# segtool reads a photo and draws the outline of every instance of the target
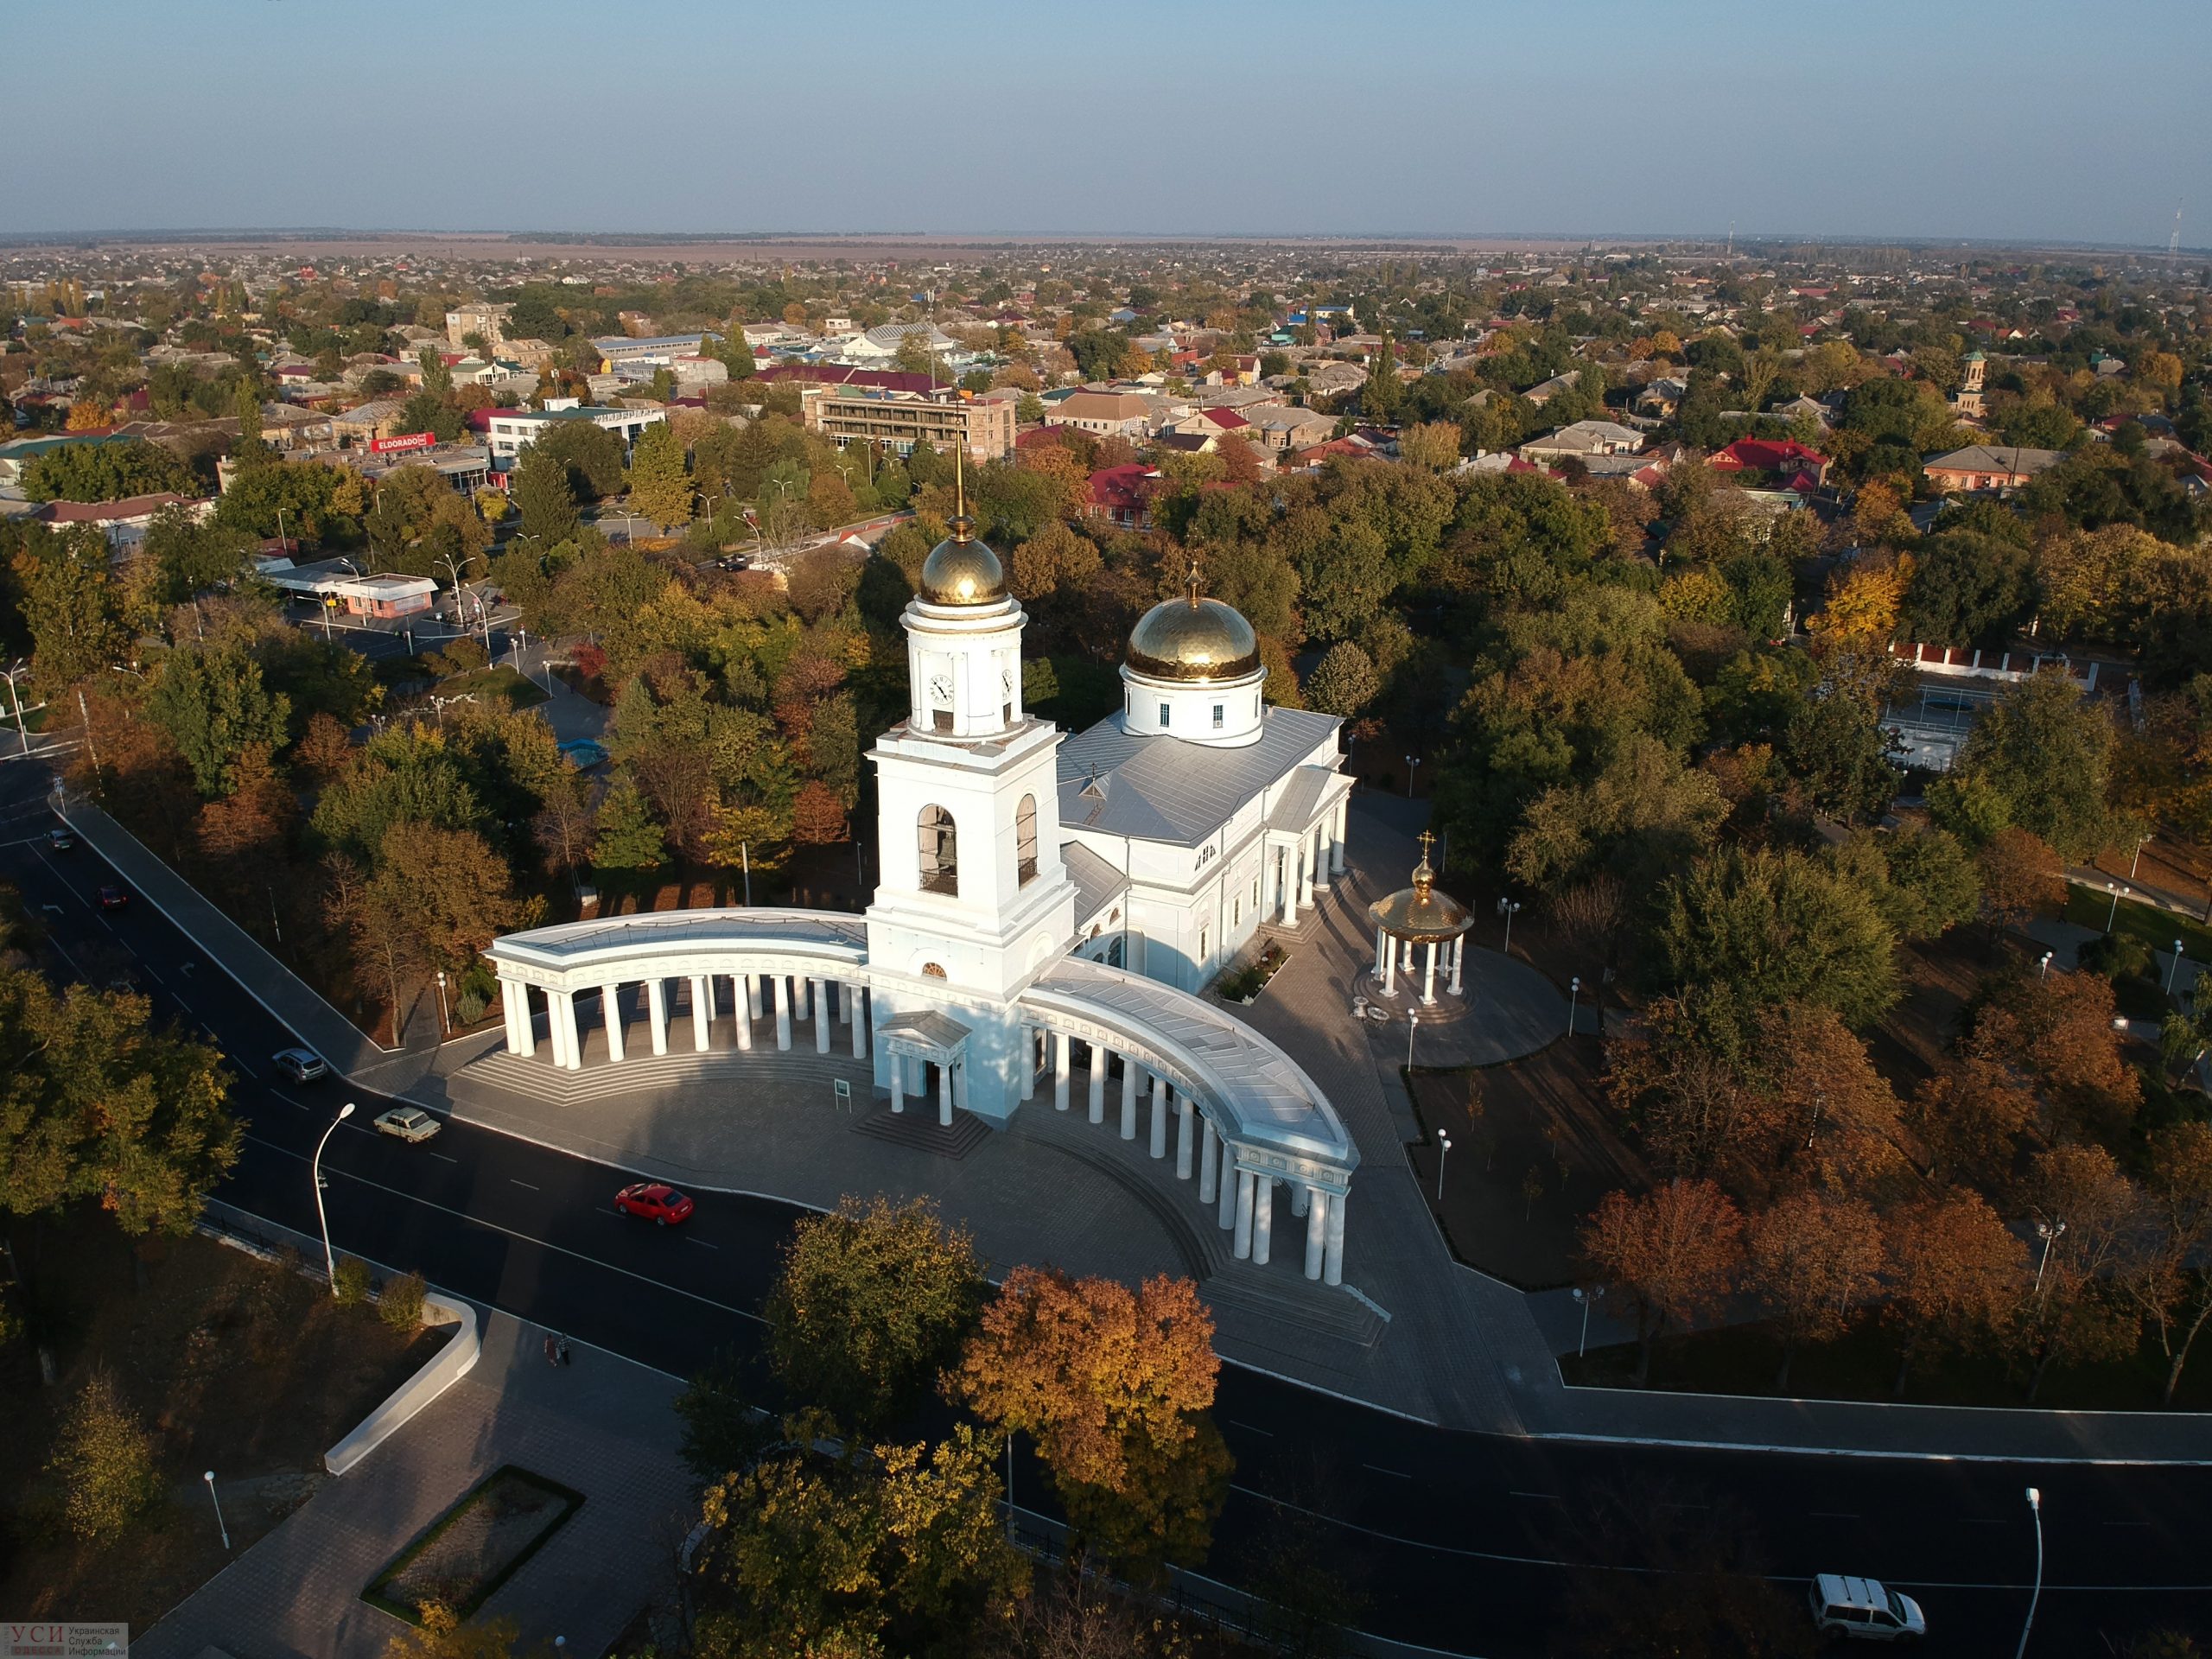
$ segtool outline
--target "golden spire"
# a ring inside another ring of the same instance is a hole
[[[1192,554],[1188,556],[1185,582],[1188,598],[1192,607],[1196,607],[1199,601],[1200,578],[1199,562],[1196,555]]]
[[[1411,875],[1414,886],[1424,893],[1433,885],[1434,875],[1429,859],[1429,849],[1437,837],[1425,829],[1417,838],[1421,849],[1421,860]]]
[[[964,503],[963,442],[956,442],[955,449],[956,472],[956,513],[950,525],[952,539],[957,543],[967,543],[973,538],[973,523],[967,514]]]

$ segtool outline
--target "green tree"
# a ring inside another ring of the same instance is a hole
[[[112,1544],[160,1502],[161,1484],[152,1435],[125,1403],[111,1371],[96,1369],[64,1415],[50,1469],[63,1483],[65,1514],[71,1531],[86,1541]]]
[[[1882,880],[1875,889],[1878,902],[1899,937],[1909,940],[1934,938],[1955,925],[1974,919],[1981,899],[1980,878],[1973,856],[1956,837],[1939,828],[1923,824],[1881,836],[1878,844],[1885,866]]]
[[[94,525],[78,525],[61,536],[48,536],[29,545],[15,557],[14,573],[21,587],[22,620],[31,639],[35,676],[53,694],[113,664],[127,646],[105,535]]]
[[[776,1440],[776,1424],[756,1404],[760,1390],[749,1363],[733,1351],[723,1351],[714,1357],[704,1370],[694,1376],[674,1403],[682,1427],[681,1454],[695,1475],[709,1484],[747,1469]]]
[[[692,483],[685,470],[684,450],[673,429],[664,421],[647,427],[634,446],[630,477],[630,509],[662,527],[687,524],[692,517]]]
[[[968,1234],[944,1227],[932,1204],[920,1198],[897,1206],[880,1195],[865,1204],[849,1197],[834,1211],[802,1220],[795,1228],[766,1307],[769,1346],[778,1374],[792,1396],[828,1411],[841,1423],[872,1433],[904,1417],[921,1402],[938,1376],[955,1360],[981,1305],[984,1281]]]
[[[141,548],[142,556],[152,561],[159,574],[156,594],[163,604],[181,604],[201,593],[227,584],[244,573],[248,537],[235,530],[200,520],[190,508],[178,505],[163,508],[150,519]]]
[[[1358,645],[1347,640],[1335,645],[1325,652],[1306,682],[1305,695],[1307,706],[1320,712],[1348,718],[1358,715],[1373,702],[1382,686],[1371,659]]]
[[[1891,756],[1893,743],[1872,701],[1832,684],[1815,688],[1814,695],[1800,704],[1787,723],[1784,754],[1792,774],[1803,781],[1815,808],[1851,823],[1878,816],[1888,808],[1903,778]]]
[[[200,490],[190,467],[166,448],[134,437],[120,442],[97,440],[68,442],[35,457],[23,469],[21,482],[26,497],[32,501],[103,502],[162,493],[196,494]]]
[[[266,686],[260,664],[239,645],[226,644],[212,646],[188,645],[171,652],[145,707],[149,716],[167,733],[191,769],[200,794],[210,798],[233,793],[237,786],[237,762],[251,745],[272,753],[286,742],[290,699]]]
[[[1739,1031],[1749,1031],[1748,1015],[1761,1008],[1796,1001],[1829,1007],[1849,1026],[1862,1027],[1878,1018],[1896,1000],[1895,936],[1870,894],[1816,857],[1798,852],[1724,848],[1667,883],[1659,896],[1659,920],[1654,932],[1655,963],[1662,984],[1702,992]]]
[[[2009,685],[1980,717],[1961,748],[1948,780],[1955,790],[1985,789],[2003,804],[2004,820],[2040,837],[2068,861],[2087,861],[2099,852],[2108,839],[2112,820],[2108,800],[2113,740],[2112,721],[2102,702],[2086,699],[2069,674],[2054,667]]]
[[[572,490],[579,499],[603,499],[619,493],[624,480],[623,445],[619,435],[588,419],[555,421],[532,442],[531,450],[543,448],[568,467]]]
[[[546,546],[564,543],[575,535],[579,521],[576,501],[567,464],[539,443],[525,448],[512,478],[512,493],[525,534]]]
[[[646,871],[659,868],[667,860],[666,832],[634,780],[626,775],[615,780],[600,807],[592,851],[592,862],[597,868]]]

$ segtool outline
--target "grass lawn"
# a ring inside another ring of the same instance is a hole
[[[520,710],[550,700],[544,689],[509,665],[499,664],[450,677],[438,684],[438,694],[448,698],[474,695],[480,702],[489,705],[504,700],[511,709]]]
[[[485,1478],[383,1569],[362,1594],[362,1599],[400,1618],[417,1622],[425,1602],[440,1602],[466,1620],[566,1522],[584,1501],[581,1493],[513,1465],[503,1465]]]
[[[451,1328],[400,1335],[382,1325],[372,1306],[339,1308],[319,1283],[200,1236],[132,1244],[89,1209],[55,1223],[16,1227],[41,1329],[55,1352],[59,1386],[42,1389],[29,1341],[0,1351],[0,1602],[22,1617],[118,1618],[142,1632],[307,1500],[325,1478],[321,1455],[448,1340]],[[60,1413],[95,1367],[105,1365],[154,1436],[166,1497],[119,1545],[84,1544],[59,1524],[60,1492],[45,1471]],[[225,1555],[200,1471],[213,1469],[234,1550]]]
[[[1662,1338],[1655,1347],[1649,1386],[1655,1389],[1771,1396],[1780,1358],[1780,1343],[1762,1325],[1750,1325]],[[1891,1402],[1899,1351],[1878,1322],[1869,1320],[1837,1344],[1800,1350],[1792,1368],[1789,1393],[1795,1398]],[[2148,1339],[2132,1360],[2050,1368],[2034,1405],[2037,1409],[2160,1410],[2165,1361]],[[1993,1355],[1924,1361],[1910,1376],[1904,1402],[1957,1406],[2026,1408],[2024,1374],[2010,1375],[2003,1360]],[[1625,1344],[1561,1357],[1562,1373],[1571,1384],[1632,1387],[1637,1347]],[[2183,1373],[2174,1410],[2212,1410],[2212,1354],[2194,1358]]]
[[[2116,931],[2139,938],[2155,950],[2170,952],[2177,938],[2183,941],[2184,955],[2199,963],[2212,962],[2212,930],[2191,918],[2121,897],[2113,922]],[[2064,921],[2105,932],[2107,916],[2113,913],[2113,898],[2108,893],[2078,883],[2069,883]]]

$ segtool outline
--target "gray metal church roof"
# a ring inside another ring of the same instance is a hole
[[[1271,705],[1264,713],[1261,741],[1242,747],[1212,747],[1162,735],[1129,734],[1113,716],[1062,742],[1058,759],[1059,817],[1064,826],[1170,843],[1195,846],[1217,831],[1238,807],[1293,771],[1343,722],[1336,717]]]

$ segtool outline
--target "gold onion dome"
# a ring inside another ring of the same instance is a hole
[[[1432,837],[1424,832],[1422,856],[1413,873],[1413,885],[1369,906],[1370,918],[1386,932],[1401,940],[1416,944],[1446,941],[1466,932],[1472,925],[1472,914],[1466,906],[1434,888],[1434,873],[1427,859],[1427,844]]]
[[[1198,596],[1195,575],[1188,595],[1163,601],[1146,613],[1130,635],[1125,658],[1131,671],[1155,678],[1194,681],[1234,678],[1259,670],[1261,664],[1256,637],[1249,622],[1231,607],[1217,600]]]
[[[985,544],[974,539],[972,521],[963,513],[951,520],[951,535],[938,545],[925,560],[920,576],[920,596],[927,602],[941,606],[978,606],[1002,600],[1007,594],[1003,569],[996,555]]]

